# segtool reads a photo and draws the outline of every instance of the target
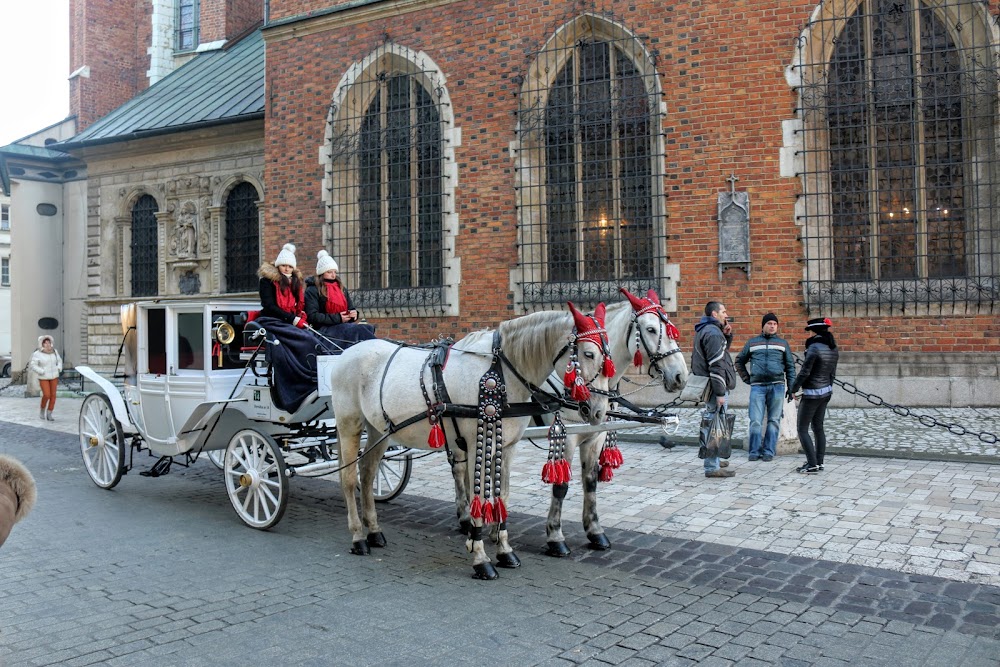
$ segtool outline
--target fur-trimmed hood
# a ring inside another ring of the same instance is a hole
[[[10,486],[17,498],[17,505],[14,518],[14,523],[18,522],[30,512],[35,502],[37,493],[34,479],[26,467],[18,461],[9,456],[0,454],[0,483],[5,483]]]
[[[281,277],[281,274],[277,267],[275,267],[273,263],[265,261],[261,265],[257,274],[262,278],[275,282],[279,281]],[[304,284],[303,275],[296,267],[293,271],[293,275],[296,275],[300,281]]]
[[[43,343],[46,339],[53,341],[53,349],[54,347],[54,337],[48,334],[45,334],[38,337],[37,342],[37,349],[41,351]]]

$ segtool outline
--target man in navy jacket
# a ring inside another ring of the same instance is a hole
[[[763,316],[761,324],[762,330],[761,334],[750,339],[735,359],[735,367],[742,380],[751,386],[749,405],[750,430],[748,447],[750,461],[762,460],[766,462],[772,461],[776,452],[776,445],[783,408],[783,399],[796,378],[794,361],[788,342],[777,336],[779,318],[772,312]],[[762,429],[766,412],[766,430]]]

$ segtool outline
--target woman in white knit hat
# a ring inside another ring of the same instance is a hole
[[[51,335],[43,335],[38,338],[38,347],[33,353],[29,362],[31,370],[36,374],[39,380],[42,395],[39,416],[43,420],[54,421],[53,414],[56,398],[58,379],[63,369],[63,361],[53,345],[53,339]]]
[[[259,290],[262,309],[261,316],[272,317],[301,328],[305,327],[307,321],[304,300],[304,285],[301,272],[296,268],[295,245],[288,243],[283,246],[274,263],[264,262],[259,269]]]
[[[311,325],[321,330],[324,335],[338,343],[343,348],[360,341],[374,338],[374,326],[364,323],[358,323],[359,315],[338,275],[339,266],[325,249],[319,251],[317,257],[316,276],[308,278],[305,298],[307,318]]]

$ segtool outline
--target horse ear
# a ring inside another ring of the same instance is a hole
[[[657,293],[655,289],[651,288],[647,291],[647,298],[653,303],[660,306],[660,301]]]
[[[567,302],[569,309],[572,314],[575,326],[579,332],[584,332],[589,330],[592,328],[592,324],[589,318],[579,311],[572,302]]]
[[[601,326],[603,327],[605,323],[606,311],[606,305],[602,302],[597,305],[594,313],[595,317]]]
[[[641,310],[645,305],[641,300],[626,289],[622,287],[620,289],[621,293],[625,295],[629,301],[632,306],[633,310],[637,312]]]

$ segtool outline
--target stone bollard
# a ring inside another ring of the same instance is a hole
[[[41,392],[39,380],[37,373],[32,370],[29,365],[27,372],[27,378],[25,392],[25,397],[32,398],[36,398],[41,396]]]
[[[800,451],[800,445],[797,434],[797,401],[784,402],[782,417],[779,428],[779,434],[776,446],[776,452],[778,456],[789,455],[797,455]]]

